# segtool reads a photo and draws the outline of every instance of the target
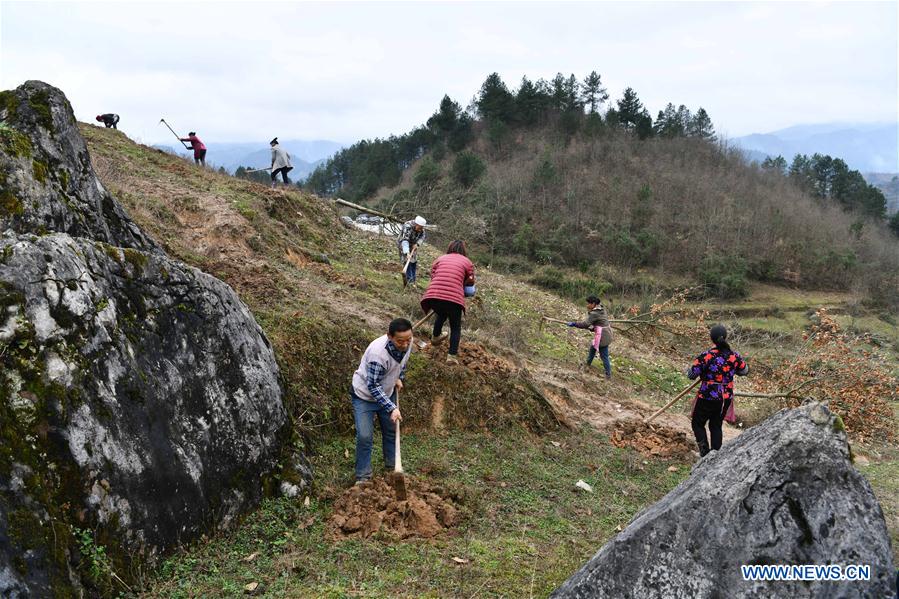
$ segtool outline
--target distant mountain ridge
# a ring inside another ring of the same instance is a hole
[[[745,150],[751,159],[762,159],[766,156],[775,157],[781,154],[789,163],[796,154],[824,154],[843,159],[851,168],[862,172],[899,173],[899,123],[824,123],[818,124],[798,125],[767,133],[758,133],[735,138],[733,142]]]
[[[240,166],[262,168],[270,166],[271,153],[268,140],[258,142],[222,142],[208,143],[207,162],[218,167],[223,167],[232,173]],[[280,140],[281,146],[285,148],[291,156],[294,169],[291,173],[291,179],[304,178],[316,168],[319,164],[344,147],[341,143],[328,140]],[[175,154],[187,153],[188,151],[177,146],[158,144],[153,147]]]

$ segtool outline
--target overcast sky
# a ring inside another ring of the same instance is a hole
[[[103,111],[121,114],[121,129],[143,142],[171,142],[170,133],[157,123],[163,116],[181,132],[193,128],[207,141],[260,141],[272,137],[348,141],[405,132],[428,119],[445,93],[466,106],[488,74],[496,70],[512,88],[524,76],[550,79],[557,71],[582,77],[595,69],[615,100],[628,85],[634,88],[654,116],[668,102],[706,108],[720,132],[733,136],[770,131],[796,124],[841,121],[897,121],[897,2],[773,3],[762,2],[426,3],[62,3],[12,2],[0,1],[0,83],[5,90],[35,78],[60,87],[72,101],[78,119],[87,121]]]

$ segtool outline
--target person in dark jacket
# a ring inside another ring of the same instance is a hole
[[[590,367],[598,351],[603,363],[606,379],[611,379],[611,364],[609,356],[609,346],[613,339],[611,326],[600,299],[595,294],[586,298],[588,313],[585,321],[577,322],[573,321],[566,324],[570,327],[574,327],[594,331],[594,338],[589,346],[586,365]]]
[[[401,231],[397,239],[397,243],[401,261],[404,267],[411,252],[411,258],[408,266],[406,270],[406,279],[408,284],[416,285],[417,261],[417,249],[426,241],[426,234],[425,227],[427,223],[426,219],[417,215],[414,219],[403,224]]]
[[[189,133],[187,138],[178,138],[182,141],[190,141],[194,154],[195,164],[201,164],[206,167],[205,158],[207,150],[205,144],[197,137],[196,132],[189,132]]]
[[[119,115],[111,113],[106,113],[108,114],[97,115],[96,120],[103,123],[106,128],[110,128],[117,129],[117,124],[120,119]]]
[[[446,337],[442,332],[443,325],[448,319],[450,324],[450,341],[447,359],[448,363],[458,363],[457,355],[461,336],[461,321],[465,308],[466,286],[473,287],[475,283],[473,264],[468,258],[465,243],[460,240],[455,240],[449,246],[446,254],[436,259],[432,265],[430,283],[421,301],[421,307],[426,312],[433,311],[436,315],[432,336],[432,343],[439,346]]]
[[[689,379],[700,378],[701,382],[694,401],[691,419],[691,423],[701,457],[713,450],[720,450],[722,443],[722,420],[734,421],[733,412],[733,404],[734,376],[746,376],[750,369],[738,352],[733,351],[727,342],[727,330],[723,325],[717,324],[710,329],[710,337],[715,346],[696,358],[686,372]],[[710,447],[705,427],[707,422],[712,442]]]

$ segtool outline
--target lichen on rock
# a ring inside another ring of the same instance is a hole
[[[694,468],[691,476],[658,502],[639,513],[628,526],[551,595],[556,598],[749,597],[886,597],[895,592],[895,570],[884,516],[867,480],[852,466],[846,436],[837,417],[823,404],[816,403],[776,414],[702,459]],[[742,578],[741,566],[774,565],[870,565],[872,578],[867,581],[749,581]]]
[[[216,525],[225,526],[262,497],[263,481],[275,475],[288,427],[273,349],[245,305],[225,283],[169,257],[137,227],[96,178],[69,104],[59,89],[34,81],[0,95],[0,174],[14,205],[0,194],[0,494],[0,596],[78,596],[91,587],[104,594],[121,591],[112,580],[96,580],[85,566],[75,529],[90,530],[120,576],[127,580],[133,561],[160,554]],[[306,487],[308,478],[290,482]],[[20,151],[27,139],[28,153]]]

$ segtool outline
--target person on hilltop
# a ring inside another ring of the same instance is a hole
[[[428,223],[422,216],[417,216],[413,219],[404,223],[397,239],[397,243],[403,268],[409,262],[405,275],[407,283],[416,285],[417,261],[417,250],[426,241],[426,234],[425,227]]]
[[[374,418],[378,419],[381,430],[383,455],[386,469],[390,472],[395,467],[395,450],[396,424],[403,419],[397,404],[397,392],[402,389],[406,366],[411,353],[413,336],[412,323],[405,318],[396,318],[389,323],[387,334],[376,339],[368,345],[353,376],[350,392],[352,402],[356,432],[355,475],[356,485],[371,480],[372,472],[371,457],[373,444]]]
[[[609,354],[609,347],[613,338],[611,325],[599,298],[593,294],[586,298],[588,312],[586,320],[579,322],[574,321],[566,323],[569,327],[573,327],[594,331],[594,337],[589,347],[585,366],[590,367],[598,352],[603,363],[606,379],[610,381],[612,372]]]
[[[204,167],[206,166],[205,159],[207,150],[205,144],[197,136],[195,131],[190,131],[187,138],[179,138],[181,142],[186,141],[190,142],[194,153],[195,164],[200,164]]]
[[[105,114],[97,115],[96,120],[103,123],[106,128],[112,128],[117,130],[117,124],[120,119],[119,115],[111,113],[107,113]]]
[[[445,340],[446,334],[442,332],[443,325],[448,319],[450,324],[449,343],[447,363],[458,363],[457,355],[461,337],[461,328],[462,316],[465,311],[465,298],[474,294],[475,276],[472,262],[468,259],[465,243],[460,240],[455,240],[449,246],[446,254],[436,259],[432,265],[430,283],[421,300],[421,307],[426,313],[432,311],[436,314],[432,337],[432,344],[439,345]]]
[[[279,145],[278,138],[276,137],[270,141],[271,151],[271,180],[272,188],[276,187],[276,180],[279,172],[282,177],[284,186],[291,184],[288,177],[288,172],[293,169],[290,160],[290,155]]]
[[[735,422],[733,406],[734,376],[746,376],[750,369],[738,352],[732,350],[727,342],[727,329],[718,323],[709,330],[714,347],[699,355],[685,372],[690,380],[700,377],[701,383],[694,400],[691,418],[691,424],[697,443],[701,458],[713,450],[720,450],[722,443],[722,424],[724,420]],[[710,447],[705,426],[707,422],[712,442]]]

